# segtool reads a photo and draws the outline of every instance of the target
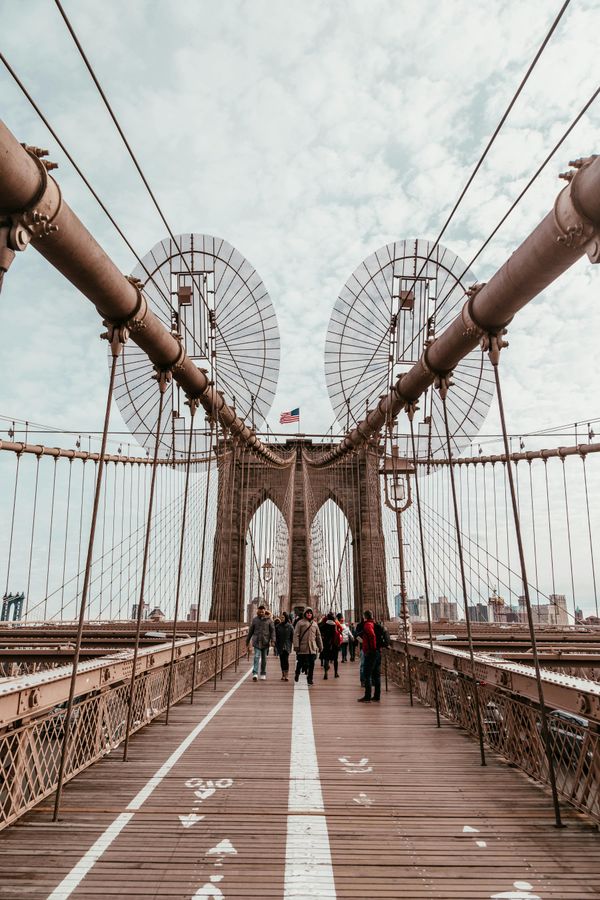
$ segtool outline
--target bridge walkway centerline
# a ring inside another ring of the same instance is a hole
[[[411,709],[406,696],[392,684],[380,704],[359,704],[358,663],[340,665],[341,679],[322,681],[318,666],[313,688],[279,681],[278,661],[270,656],[267,682],[242,679],[248,668],[227,669],[215,692],[211,683],[201,686],[193,706],[184,701],[172,709],[170,726],[155,721],[133,737],[127,764],[119,748],[66,785],[60,823],[51,824],[51,802],[45,801],[0,835],[0,898],[137,897],[310,898],[468,900],[499,897],[575,900],[600,896],[600,839],[596,829],[580,814],[565,811],[567,829],[555,829],[549,795],[520,772],[490,756],[487,768],[480,767],[477,743],[449,723],[437,730],[433,711],[418,705]],[[291,808],[290,776],[318,788],[322,809],[313,789],[306,809]],[[291,821],[304,818],[304,832],[289,830]],[[290,771],[292,732],[298,748]],[[311,730],[316,760],[311,762]]]

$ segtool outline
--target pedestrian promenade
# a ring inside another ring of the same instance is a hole
[[[477,744],[450,724],[437,730],[432,710],[409,706],[407,697],[391,684],[379,704],[359,704],[358,662],[340,665],[341,678],[324,681],[317,665],[314,687],[279,681],[278,662],[270,655],[267,681],[252,682],[247,663],[198,691],[193,706],[184,701],[172,710],[170,724],[152,723],[133,738],[127,764],[119,748],[66,786],[59,824],[51,823],[51,802],[45,802],[0,835],[0,899],[9,898],[258,898],[371,900],[375,898],[573,900],[600,897],[600,835],[582,816],[565,810],[566,829],[555,829],[550,797],[518,771],[492,757],[482,769]]]

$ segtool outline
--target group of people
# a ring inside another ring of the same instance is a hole
[[[342,663],[356,660],[356,649],[360,647],[360,681],[365,690],[358,702],[379,702],[381,690],[381,650],[389,644],[389,636],[382,623],[375,622],[372,611],[366,609],[360,622],[348,624],[341,613],[330,612],[317,623],[312,607],[306,607],[303,613],[292,618],[286,611],[274,620],[265,605],[260,605],[250,625],[246,640],[248,651],[252,645],[254,653],[252,676],[254,681],[266,679],[267,656],[270,646],[274,648],[280,662],[282,681],[289,681],[289,659],[292,649],[297,654],[294,679],[297,683],[301,675],[305,673],[308,685],[314,684],[314,672],[316,660],[320,658],[323,669],[323,679],[327,680],[332,668],[335,679],[339,677],[339,662],[340,654]]]

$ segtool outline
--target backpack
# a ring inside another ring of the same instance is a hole
[[[391,641],[389,633],[386,627],[380,622],[375,622],[374,626],[376,641],[376,646],[378,650],[391,647]]]

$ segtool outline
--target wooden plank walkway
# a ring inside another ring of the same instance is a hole
[[[314,687],[280,682],[277,661],[271,657],[267,682],[242,680],[248,666],[226,672],[215,693],[210,685],[202,686],[192,707],[186,701],[172,710],[170,727],[155,722],[133,738],[127,764],[118,750],[66,786],[60,823],[52,824],[49,801],[0,834],[0,898],[191,898],[195,897],[372,900],[379,898],[573,900],[600,897],[600,834],[582,816],[566,811],[567,829],[554,829],[550,797],[518,771],[491,757],[486,768],[479,766],[478,745],[450,724],[438,730],[431,710],[409,706],[406,696],[392,685],[380,704],[358,704],[358,663],[340,665],[341,679],[324,681],[318,668]]]

